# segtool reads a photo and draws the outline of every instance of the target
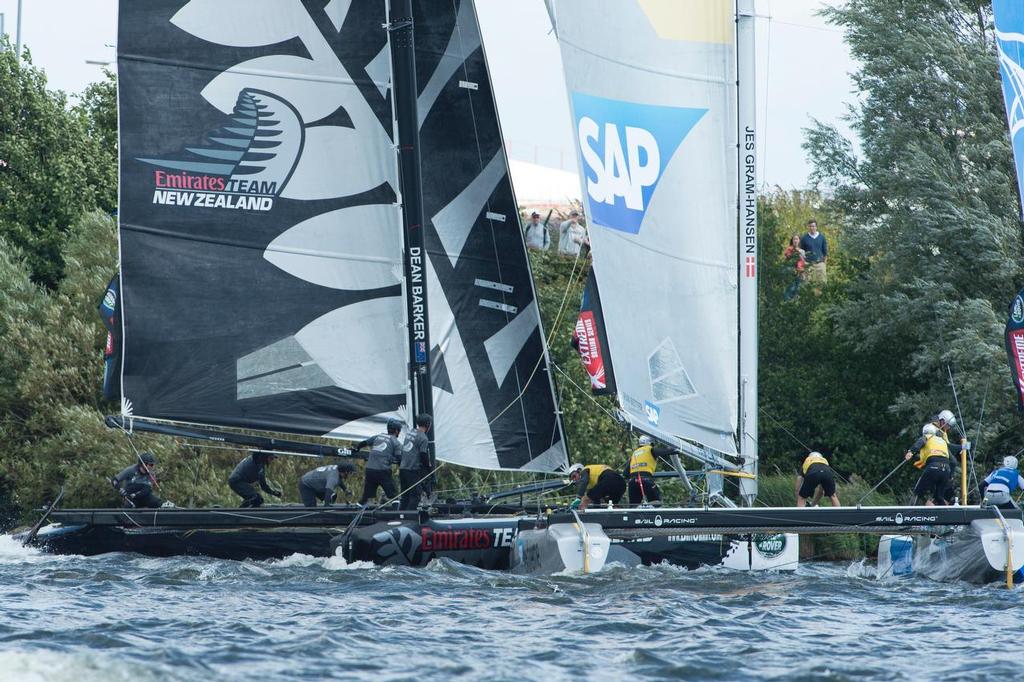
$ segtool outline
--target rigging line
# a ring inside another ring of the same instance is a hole
[[[860,508],[864,500],[873,493],[887,480],[899,470],[906,462],[911,460],[904,458],[899,463],[893,470],[888,473],[885,477],[863,496],[857,501],[856,507]]]
[[[973,446],[969,452],[970,470],[974,488],[978,493],[980,498],[980,485],[978,481],[976,462],[975,463],[977,449],[980,442],[982,426],[987,399],[991,386],[992,381],[991,376],[987,384],[982,403],[976,433],[976,439]]]
[[[799,439],[776,418],[772,415],[763,407],[759,407],[759,411],[773,421],[788,435],[809,453],[813,450]]]
[[[573,380],[569,374],[563,370],[559,364],[552,361],[552,366],[561,374],[565,377],[568,382],[582,393],[601,410],[609,417],[618,423],[620,421],[615,417],[617,416],[598,402],[591,392],[583,388]]]
[[[546,357],[542,352],[534,366],[528,378],[524,387],[516,397],[492,419],[488,421],[488,426],[492,424],[524,397],[523,396],[535,377],[537,372]],[[562,303],[551,329],[549,337],[545,343],[549,346],[562,315],[564,311],[564,306],[572,287],[576,277],[576,266],[580,259],[582,251],[576,255],[571,274],[564,293]],[[550,364],[555,365],[552,359]]]
[[[956,426],[962,438],[966,439],[966,435],[964,431],[964,425],[960,405],[957,394],[957,392],[950,365],[947,362],[947,370],[957,409],[957,418],[958,420]]]
[[[817,26],[795,22],[777,19],[773,17],[769,17],[769,19],[777,23],[790,26],[812,30],[843,34],[843,30],[824,26]]]

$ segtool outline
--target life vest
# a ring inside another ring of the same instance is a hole
[[[828,462],[826,458],[817,453],[812,453],[806,457],[802,465],[802,471],[805,475],[812,465],[821,464],[828,466]]]
[[[653,445],[644,445],[634,450],[629,459],[629,467],[628,471],[630,475],[642,473],[654,474],[656,470],[656,460],[653,454]]]
[[[601,475],[606,471],[612,468],[603,464],[586,465],[584,468],[589,474],[587,487],[587,491],[591,490],[597,483]]]
[[[989,485],[996,484],[1002,484],[1006,486],[1009,492],[1015,492],[1019,487],[1019,473],[1017,469],[1001,468],[992,473]]]
[[[941,437],[935,436],[928,436],[919,453],[918,461],[921,466],[926,465],[929,459],[939,457],[949,459],[948,445],[945,436]]]

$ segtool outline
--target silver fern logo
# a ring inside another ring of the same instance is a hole
[[[238,209],[256,211],[269,211],[294,171],[304,143],[304,131],[300,115],[288,102],[270,93],[248,88],[240,91],[229,122],[207,137],[207,142],[199,146],[188,146],[173,158],[138,158],[142,162],[155,166],[153,203],[184,207]]]

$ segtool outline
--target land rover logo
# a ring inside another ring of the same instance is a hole
[[[756,550],[765,558],[770,559],[780,556],[784,551],[786,547],[786,538],[784,534],[774,534],[770,535],[762,534],[758,534],[753,537]]]
[[[660,515],[656,515],[654,519],[654,525],[657,527],[661,527],[663,524],[663,520],[661,516]]]
[[[1012,313],[1012,318],[1013,322],[1019,324],[1024,322],[1024,298],[1019,295],[1015,298]]]
[[[895,517],[895,522],[897,525],[901,525],[903,523],[904,519],[902,513],[897,513]]]

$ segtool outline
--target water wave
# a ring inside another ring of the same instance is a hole
[[[517,576],[438,560],[425,569],[386,568],[298,554],[275,562],[230,562],[198,557],[149,558],[125,554],[90,557],[54,557],[21,547],[9,537],[0,538],[0,680],[118,680],[122,679],[227,680],[326,678],[549,680],[694,679],[842,680],[846,679],[1007,678],[1017,672],[990,651],[1013,650],[1022,591],[911,578],[874,580],[872,562],[802,565],[796,572],[747,574],[720,569],[688,571],[672,566],[612,566],[598,575]]]

